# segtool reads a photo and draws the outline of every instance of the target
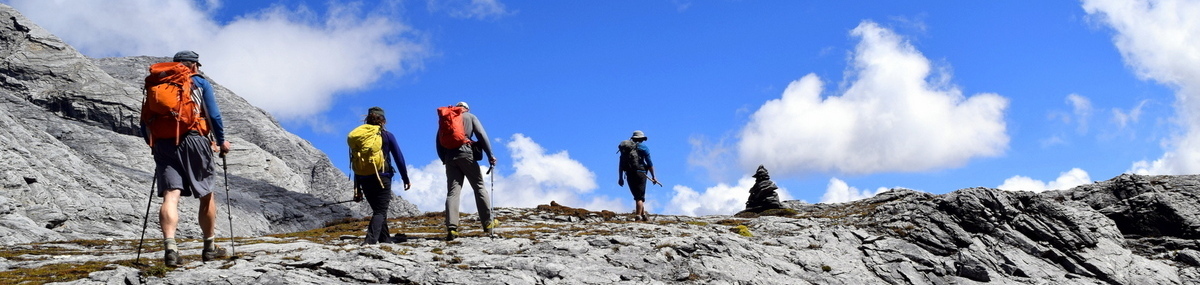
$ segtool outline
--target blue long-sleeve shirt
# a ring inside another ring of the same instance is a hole
[[[204,108],[207,112],[210,132],[212,133],[218,145],[223,145],[225,141],[225,135],[223,121],[220,110],[216,101],[214,89],[209,81],[204,76],[196,75],[193,78],[193,85],[199,88],[203,97]]]
[[[401,176],[402,181],[406,184],[409,184],[409,179],[405,160],[393,134],[385,129],[384,128],[381,132],[383,140],[382,148],[383,148],[385,163],[384,171],[379,173],[379,175],[388,178],[392,178],[397,171]],[[374,179],[370,176],[355,175],[359,177]],[[396,167],[393,167],[392,161],[396,162]]]

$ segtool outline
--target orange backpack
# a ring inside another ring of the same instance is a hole
[[[141,121],[146,127],[150,145],[156,140],[174,138],[178,146],[180,138],[190,131],[196,130],[202,135],[207,135],[209,130],[202,108],[202,95],[192,87],[192,77],[196,73],[180,62],[163,62],[154,64],[149,67],[149,74],[145,79],[145,100],[142,107]]]
[[[464,144],[470,144],[472,141],[468,139],[464,129],[465,127],[461,118],[462,113],[466,112],[466,108],[454,106],[438,107],[437,112],[439,117],[438,122],[438,128],[437,141],[443,148],[452,149],[458,149]]]

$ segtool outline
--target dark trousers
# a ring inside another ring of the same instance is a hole
[[[391,190],[391,179],[387,177],[380,177],[383,183],[380,186],[380,181],[374,176],[356,176],[357,183],[362,189],[366,200],[369,204],[372,210],[372,217],[366,233],[365,243],[370,244],[374,244],[380,242],[390,242],[389,233],[390,232],[387,224],[387,214],[390,202],[394,195]]]

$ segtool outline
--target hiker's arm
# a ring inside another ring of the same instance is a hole
[[[637,150],[643,160],[643,164],[644,166],[650,174],[650,180],[656,184],[658,184],[650,153],[648,146],[642,144],[638,144]]]
[[[474,132],[478,141],[475,142],[475,144],[483,143],[478,147],[487,154],[489,161],[490,165],[496,165],[496,159],[492,150],[490,146],[490,141],[480,121],[475,117],[472,121]]]
[[[624,186],[624,173],[621,169],[620,162],[618,165],[618,185],[620,186]]]
[[[384,145],[385,149],[385,153],[391,152],[392,160],[396,163],[395,168],[399,173],[405,186],[405,190],[408,190],[409,180],[405,161],[402,153],[392,133],[390,132],[385,132],[384,138],[385,140]]]
[[[214,136],[217,144],[221,149],[221,153],[228,153],[231,146],[225,139],[225,133],[222,115],[218,106],[213,87],[209,81],[203,77],[194,77],[196,84],[200,86],[202,90],[203,101],[205,110],[208,112],[208,117],[210,126],[210,130]]]
[[[353,168],[353,163],[351,163],[350,174],[351,179],[353,187],[352,186],[353,196],[353,200],[360,203],[363,197],[358,180],[355,176]],[[349,160],[353,162],[354,158],[352,149],[348,153]]]
[[[441,145],[438,139],[441,135],[441,131],[440,129],[434,137],[435,142],[434,143],[437,155],[438,155],[439,159],[439,160],[443,162],[443,164],[446,164],[446,150]]]

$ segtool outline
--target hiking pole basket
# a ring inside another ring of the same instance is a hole
[[[143,226],[141,236],[139,240],[138,251],[135,263],[133,264],[141,266],[145,266],[147,264],[142,263],[140,259],[140,255],[142,251],[143,247],[145,233],[148,225],[148,217],[150,209],[156,188],[155,188],[157,180],[157,172],[156,170],[152,176],[152,181],[150,194],[147,202],[146,211],[144,218]]]

